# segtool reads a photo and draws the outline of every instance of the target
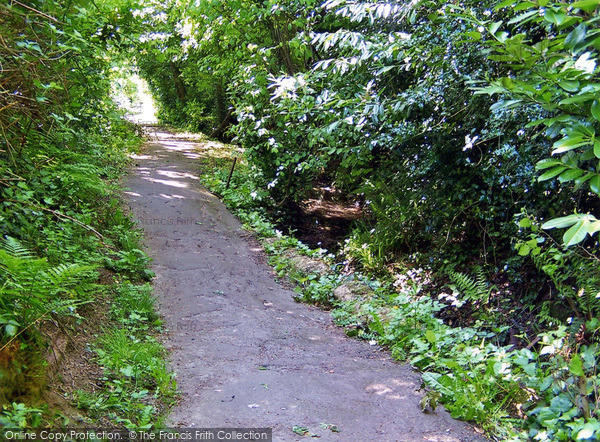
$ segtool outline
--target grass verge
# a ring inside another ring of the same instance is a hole
[[[23,429],[89,427],[144,429],[160,426],[165,411],[173,401],[175,390],[174,374],[169,370],[160,337],[162,322],[156,312],[150,281],[149,259],[141,249],[139,229],[122,209],[119,180],[126,169],[127,153],[136,150],[144,140],[135,135],[136,129],[127,123],[114,121],[110,130],[56,133],[57,144],[47,142],[31,143],[19,162],[0,162],[3,175],[12,177],[0,191],[0,388],[0,426],[4,429]],[[62,136],[69,149],[60,143]]]

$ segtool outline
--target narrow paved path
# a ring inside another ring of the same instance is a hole
[[[468,425],[454,420],[442,409],[430,415],[420,412],[419,376],[408,367],[393,362],[386,352],[365,342],[347,338],[342,330],[334,326],[329,313],[294,301],[291,292],[276,282],[270,269],[261,258],[260,247],[252,241],[218,199],[198,183],[198,151],[203,145],[173,140],[164,133],[159,141],[149,144],[138,158],[127,183],[130,207],[146,234],[146,244],[154,263],[156,292],[170,332],[168,343],[182,396],[180,403],[171,413],[171,425],[178,427],[273,427],[274,440],[291,441],[306,439],[290,431],[294,425],[305,427],[325,441],[472,441],[480,439]],[[338,426],[339,434],[323,428],[321,423]]]

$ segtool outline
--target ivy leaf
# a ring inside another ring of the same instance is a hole
[[[571,409],[574,405],[570,399],[565,394],[561,394],[551,399],[550,404],[550,408],[552,411],[565,412]]]
[[[580,354],[575,353],[572,357],[570,362],[569,365],[569,369],[572,374],[576,376],[584,376],[582,361],[579,355]]]
[[[577,436],[577,440],[582,440],[591,439],[594,435],[596,432],[600,430],[600,424],[599,426],[597,422],[589,422],[584,425],[582,429],[578,432]]]

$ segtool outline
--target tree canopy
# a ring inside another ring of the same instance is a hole
[[[599,0],[584,0],[568,3],[550,0],[419,1],[297,0],[115,0],[100,2],[81,0],[12,2],[0,6],[4,26],[0,34],[0,162],[2,190],[1,234],[28,242],[40,252],[46,243],[32,239],[61,214],[93,229],[103,222],[91,215],[104,193],[95,175],[102,174],[131,131],[109,99],[111,79],[123,63],[139,72],[155,95],[162,123],[199,131],[244,148],[243,186],[231,190],[247,211],[257,209],[279,220],[298,217],[303,203],[324,188],[357,203],[365,216],[354,224],[340,247],[339,260],[390,279],[398,268],[425,267],[437,275],[430,287],[434,295],[449,285],[464,298],[451,304],[456,316],[478,329],[466,340],[497,338],[492,360],[473,352],[464,362],[454,353],[442,372],[427,377],[456,417],[482,421],[490,408],[523,418],[527,436],[541,440],[590,439],[599,434],[597,365],[600,304],[599,240],[600,192],[600,51]],[[452,370],[467,377],[486,376],[489,381],[509,378],[503,363],[516,367],[510,396],[472,402],[465,387]],[[438,325],[426,321],[424,337],[412,337],[416,351],[442,352],[443,342],[457,344],[459,331],[445,331],[449,341],[440,341]],[[23,317],[13,314],[0,317],[7,337],[16,334]],[[428,370],[436,357],[430,355],[414,363]],[[519,383],[526,385],[527,398],[516,397]],[[423,311],[440,313],[431,301]],[[69,190],[75,180],[84,191]],[[20,300],[7,301],[18,312]],[[505,351],[510,342],[520,353]],[[476,359],[481,372],[468,367]],[[521,409],[507,412],[508,402]]]
[[[411,261],[454,279],[484,268],[480,275],[505,288],[479,306],[490,313],[487,320],[514,330],[506,316],[515,311],[528,312],[546,329],[569,318],[572,337],[577,328],[595,343],[599,308],[598,235],[600,142],[595,138],[600,125],[598,0],[569,3],[549,1],[370,2],[350,0],[218,1],[174,1],[154,4],[142,18],[151,31],[144,33],[135,53],[137,65],[154,90],[164,121],[198,130],[243,146],[249,167],[245,178],[243,206],[260,206],[279,217],[298,216],[300,205],[320,188],[333,189],[360,202],[367,217],[355,225],[341,252],[361,268],[378,272]],[[586,434],[590,427],[572,432],[537,415],[538,438]],[[476,291],[476,280],[458,286]]]

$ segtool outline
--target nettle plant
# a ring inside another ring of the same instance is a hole
[[[529,123],[528,127],[539,128],[553,143],[550,156],[538,162],[536,167],[541,173],[537,181],[558,179],[561,192],[570,192],[577,201],[576,213],[549,220],[542,225],[543,229],[566,229],[562,239],[567,247],[580,243],[600,230],[600,222],[592,212],[600,192],[600,139],[596,138],[600,130],[600,87],[598,55],[600,49],[599,0],[585,0],[569,3],[544,0],[528,1],[506,0],[495,7],[494,13],[488,12],[489,19],[482,20],[469,13],[460,13],[474,22],[477,29],[468,33],[468,37],[475,40],[485,39],[490,52],[488,58],[499,63],[508,69],[507,75],[489,81],[487,86],[474,88],[478,94],[499,94],[500,100],[493,106],[497,109],[523,108],[546,112],[545,116]]]

